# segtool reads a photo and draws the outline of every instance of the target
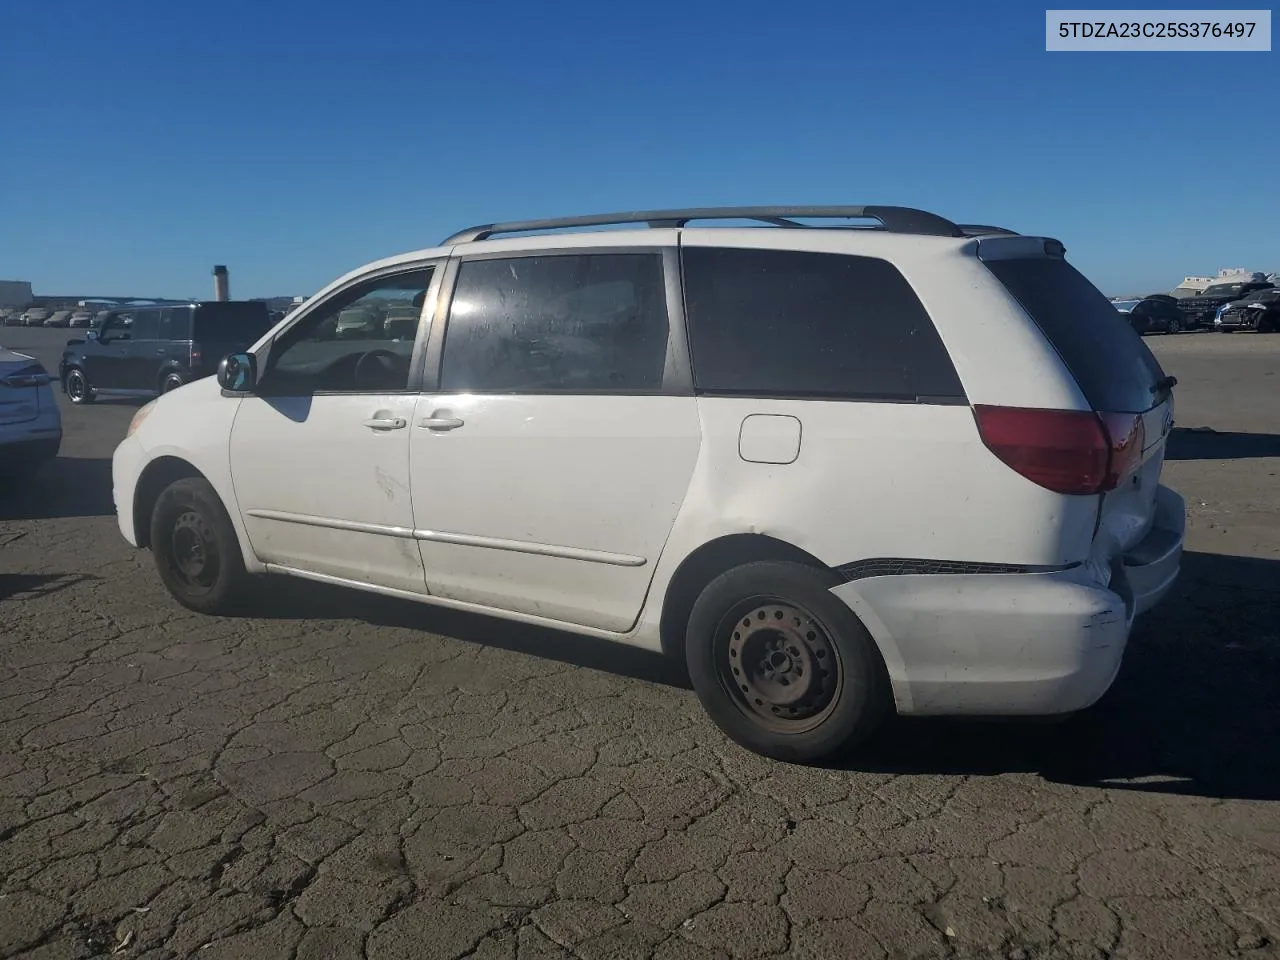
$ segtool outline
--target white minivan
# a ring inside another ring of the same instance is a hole
[[[864,739],[886,714],[1046,715],[1073,712],[1096,702],[1116,677],[1134,618],[1157,602],[1177,577],[1184,534],[1184,501],[1160,482],[1175,382],[1104,296],[1068,262],[1061,242],[953,222],[917,209],[881,206],[716,208],[645,212],[478,226],[429,249],[369,264],[331,283],[246,352],[224,358],[217,376],[182,387],[141,408],[113,457],[114,496],[123,537],[152,551],[161,579],[180,604],[213,615],[238,607],[260,574],[285,574],[628,643],[684,659],[700,701],[725,733],[750,749],[781,759],[811,762]]]

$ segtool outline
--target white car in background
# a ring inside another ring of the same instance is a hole
[[[0,475],[32,472],[57,456],[62,437],[62,422],[51,384],[53,379],[38,360],[30,356],[0,347]]]

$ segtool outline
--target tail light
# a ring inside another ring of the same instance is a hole
[[[30,388],[43,386],[52,382],[52,378],[40,364],[32,364],[0,379],[0,385],[11,388]]]
[[[202,355],[201,346],[197,343],[193,342],[190,347],[189,366],[193,371],[201,365],[202,361]]]
[[[980,435],[984,443],[1001,461],[1032,482],[1058,493],[1074,495],[1093,495],[1113,489],[1140,462],[1145,438],[1141,415],[1115,414],[975,405],[974,413]]]

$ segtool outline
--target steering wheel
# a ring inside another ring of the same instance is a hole
[[[383,386],[382,382],[369,383],[370,376],[387,375],[394,375],[399,359],[398,355],[392,351],[380,348],[365,352],[357,360],[354,371],[354,379],[359,386]],[[374,372],[374,363],[377,367],[377,373]]]

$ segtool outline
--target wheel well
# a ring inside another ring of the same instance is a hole
[[[140,547],[149,547],[151,516],[159,496],[169,485],[178,480],[190,477],[203,477],[200,471],[191,464],[177,457],[166,456],[157,458],[146,467],[140,477],[134,492],[134,512],[133,519],[137,541]]]
[[[660,635],[662,651],[669,656],[683,660],[686,626],[696,600],[706,586],[719,575],[732,568],[746,563],[769,560],[796,562],[824,570],[830,569],[814,556],[787,542],[761,534],[733,534],[710,541],[692,552],[680,564],[667,587],[660,620]]]

